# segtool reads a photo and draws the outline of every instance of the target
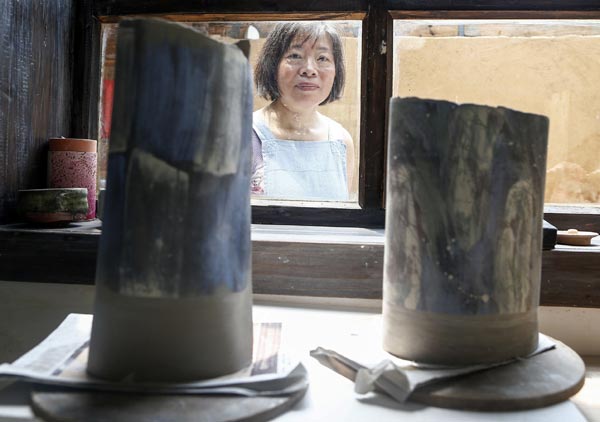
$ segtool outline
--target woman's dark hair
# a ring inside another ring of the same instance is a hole
[[[330,94],[320,105],[326,104],[341,98],[345,82],[345,69],[341,39],[337,31],[331,24],[324,22],[285,22],[278,23],[268,37],[259,55],[255,70],[254,79],[259,95],[268,100],[273,101],[279,98],[280,94],[277,81],[278,68],[281,60],[293,41],[298,36],[305,37],[303,43],[311,39],[316,39],[325,34],[329,35],[332,42],[333,52],[333,57],[336,73]]]

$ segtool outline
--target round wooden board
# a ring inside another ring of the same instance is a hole
[[[491,411],[512,411],[543,407],[566,400],[577,392],[583,385],[585,377],[585,366],[581,358],[571,348],[556,340],[552,339],[556,344],[556,348],[538,355],[506,365],[471,374],[460,378],[444,381],[420,388],[410,396],[410,401],[433,406],[466,410]]]
[[[304,396],[306,389],[290,396],[278,397],[203,396],[195,395],[165,395],[97,392],[83,391],[33,391],[31,405],[36,416],[48,422],[126,422],[139,421],[170,422],[258,422],[267,421],[287,411]]]

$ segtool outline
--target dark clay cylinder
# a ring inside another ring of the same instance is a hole
[[[431,363],[454,365],[495,362],[526,355],[535,349],[538,339],[537,314],[541,268],[543,203],[548,125],[547,117],[519,112],[504,108],[409,98],[391,99],[389,134],[383,300],[384,348],[389,352],[405,359]]]
[[[96,278],[97,289],[88,366],[90,375],[113,380],[178,381],[210,378],[237,371],[250,363],[252,350],[250,202],[252,91],[248,61],[238,48],[217,42],[189,28],[158,20],[129,20],[120,24],[118,37],[115,92],[102,237],[100,241]]]

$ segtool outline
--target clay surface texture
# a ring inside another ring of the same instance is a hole
[[[388,351],[413,360],[450,364],[490,362],[527,354],[537,345],[537,313],[541,267],[543,196],[548,118],[507,109],[468,104],[462,105],[441,101],[394,98],[391,103],[387,183],[386,240],[384,272],[384,304],[385,346]]]
[[[18,206],[19,214],[26,220],[30,222],[42,224],[49,223],[67,223],[73,221],[85,220],[88,209],[88,203],[87,199],[88,193],[85,188],[66,188],[62,189],[42,189],[20,190],[18,193]]]
[[[96,215],[96,188],[97,164],[96,141],[92,140],[61,138],[53,138],[49,140],[48,165],[48,187],[53,188],[86,188],[88,197],[88,208],[86,219],[94,219]]]
[[[121,23],[119,30],[113,123],[110,145],[106,196],[96,278],[97,294],[88,370],[94,375],[114,379],[129,377],[133,379],[174,380],[209,378],[238,370],[250,362],[252,341],[249,177],[250,165],[252,95],[248,62],[238,48],[217,42],[189,28],[158,20],[131,20]]]

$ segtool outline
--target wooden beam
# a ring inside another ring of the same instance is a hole
[[[468,10],[455,9],[451,10],[389,10],[393,19],[448,19],[481,20],[496,20],[541,19],[545,20],[558,19],[564,20],[577,19],[596,19],[600,18],[600,10],[544,10],[540,9],[524,10],[513,10],[509,9],[501,10]]]
[[[560,246],[556,249],[543,252],[541,291],[540,304],[550,306],[583,307],[596,308],[600,307],[600,257],[600,245],[585,248],[579,247]]]
[[[252,231],[253,261],[253,288],[255,293],[266,294],[359,299],[381,299],[384,241],[383,230],[349,228],[272,226],[254,225]],[[97,246],[100,234],[98,223],[79,223],[68,229],[33,229],[20,225],[0,226],[0,280],[94,284]],[[556,306],[600,308],[600,239],[593,247],[572,247],[559,245],[556,249],[543,252],[540,305]]]
[[[359,204],[368,209],[383,209],[384,203],[385,155],[387,136],[387,112],[392,89],[392,70],[393,22],[390,16],[380,3],[372,2],[369,6],[368,12],[363,24],[363,62],[361,78],[361,89],[363,101],[361,106],[361,132],[359,177]]]
[[[581,231],[590,231],[600,233],[600,207],[588,206],[583,206],[553,205],[555,206],[546,205],[544,208],[544,219],[556,227],[560,230],[567,230],[571,228],[577,229]]]
[[[385,216],[383,209],[354,209],[332,208],[304,207],[294,206],[252,206],[252,222],[255,224],[277,224],[300,225],[332,226],[345,227],[355,227],[384,228]]]
[[[200,13],[223,14],[252,13],[252,12],[273,13],[320,12],[349,12],[366,11],[367,0],[288,0],[284,1],[270,0],[175,0],[167,2],[163,0],[99,0],[94,2],[94,16],[111,16],[141,14],[161,14],[166,15],[174,13],[193,14]]]
[[[244,21],[274,21],[317,20],[360,20],[365,16],[365,12],[300,12],[283,14],[279,12],[273,12],[269,13],[261,12],[256,13],[230,13],[226,14],[204,13],[192,14],[188,13],[156,14],[145,14],[117,15],[100,16],[99,18],[102,23],[117,23],[124,19],[139,18],[159,18],[179,22],[221,22]]]
[[[391,10],[424,10],[428,11],[437,10],[462,10],[485,11],[509,10],[540,11],[600,11],[600,5],[597,0],[517,0],[430,0],[426,1],[418,0],[385,0],[386,7]]]
[[[0,280],[45,282],[75,284],[93,284],[95,279],[96,257],[100,235],[99,223],[78,223],[71,228],[57,229],[22,229],[23,225],[0,226]]]
[[[73,39],[73,64],[71,100],[73,105],[72,109],[70,137],[98,139],[98,104],[100,92],[101,54],[101,24],[92,14],[93,0],[81,0],[75,3],[75,9]]]

